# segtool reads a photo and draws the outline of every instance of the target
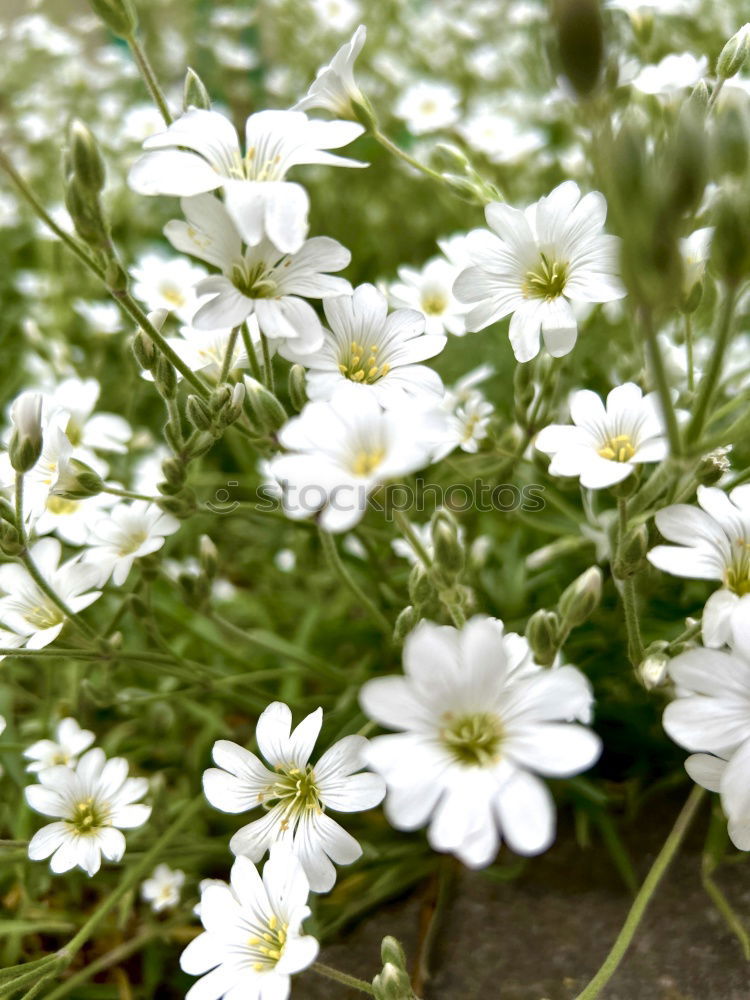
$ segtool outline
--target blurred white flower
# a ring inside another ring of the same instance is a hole
[[[512,312],[509,335],[517,361],[526,362],[538,355],[541,335],[550,354],[559,357],[571,352],[577,337],[577,323],[570,302],[606,302],[626,295],[617,276],[617,238],[603,234],[607,203],[599,192],[592,192],[582,197],[578,185],[567,180],[549,195],[523,211],[495,202],[486,206],[485,213],[492,232],[477,230],[467,236],[467,249],[474,264],[459,275],[454,287],[457,298],[463,302],[476,303],[466,318],[467,330],[483,329]]]
[[[340,48],[328,64],[319,69],[316,78],[309,88],[306,95],[294,106],[294,110],[304,111],[320,108],[331,112],[342,118],[356,118],[351,102],[363,105],[366,100],[356,83],[353,71],[355,60],[363,48],[366,38],[366,29],[364,25],[359,25],[351,40]]]
[[[252,315],[256,317],[261,331],[272,340],[293,341],[296,350],[306,353],[319,347],[322,336],[321,327],[314,309],[302,296],[317,298],[351,293],[351,284],[345,279],[324,272],[340,270],[350,264],[350,252],[336,241],[327,237],[317,237],[304,241],[294,254],[281,253],[270,240],[264,238],[243,250],[242,239],[228,211],[220,200],[208,194],[181,200],[181,206],[188,222],[173,219],[165,228],[165,234],[176,249],[188,253],[220,268],[223,273],[202,279],[195,288],[202,301],[192,319],[194,328],[210,330],[222,327],[235,327]]]
[[[331,400],[308,403],[299,415],[286,423],[278,434],[279,444],[289,451],[270,461],[270,472],[283,487],[283,504],[286,515],[294,519],[303,519],[316,515],[323,530],[334,532],[347,531],[360,521],[366,510],[370,493],[390,479],[410,473],[429,464],[443,428],[438,413],[416,407],[399,407],[383,411],[376,398],[352,384],[339,388]]]
[[[643,396],[642,390],[633,383],[626,383],[611,390],[606,399],[606,408],[599,396],[590,390],[581,390],[573,393],[570,400],[571,425],[550,425],[539,432],[534,443],[538,449],[553,456],[549,468],[551,475],[579,477],[582,486],[593,490],[610,487],[628,477],[639,463],[661,461],[668,453],[658,395],[654,393]]]
[[[671,54],[665,57],[656,65],[644,67],[632,82],[632,86],[644,94],[662,96],[672,96],[685,89],[692,87],[705,76],[708,68],[708,58],[702,55],[699,59],[689,53],[682,54]]]
[[[351,29],[353,25],[361,16],[361,6],[354,0],[311,0],[310,5],[313,12],[323,28],[336,32],[343,32]]]
[[[443,391],[442,381],[434,370],[419,363],[438,354],[446,344],[445,335],[425,333],[425,317],[414,309],[397,309],[389,314],[386,297],[370,283],[357,286],[352,295],[323,299],[323,307],[330,330],[323,328],[323,345],[316,351],[295,356],[293,343],[289,345],[286,356],[308,367],[306,389],[311,400],[329,400],[338,388],[347,383],[357,387],[363,395],[371,395],[384,407],[402,405],[412,399],[426,397],[437,403]]]
[[[206,274],[206,270],[180,258],[167,259],[157,253],[148,253],[141,256],[131,270],[134,281],[132,291],[133,295],[144,303],[148,311],[163,309],[173,312],[182,322],[189,323],[196,308],[196,295],[194,287]]]
[[[115,586],[121,586],[127,578],[135,560],[159,550],[164,544],[166,537],[179,530],[180,522],[154,504],[141,500],[122,502],[113,507],[106,518],[98,520],[92,527],[86,552],[83,557],[84,564],[98,571],[99,586],[103,586],[110,578]]]
[[[710,253],[713,227],[705,227],[695,231],[687,237],[679,240],[679,246],[683,267],[683,291],[687,298],[694,286],[703,280]]]
[[[188,326],[182,326],[179,331],[181,336],[166,338],[169,345],[192,372],[199,372],[212,381],[217,381],[221,373],[232,336],[232,327],[226,327],[215,330],[198,329]],[[250,363],[243,338],[235,338],[229,366],[229,373],[234,373],[242,369],[249,367]],[[258,358],[262,359],[262,348],[259,328],[255,315],[250,315],[246,322],[249,339]],[[153,374],[144,371],[143,376],[148,381],[153,380]],[[154,490],[139,490],[139,492],[154,492]],[[178,381],[183,376],[177,373]]]
[[[432,83],[425,81],[418,81],[408,87],[399,99],[395,107],[395,114],[406,121],[409,131],[415,135],[422,135],[444,129],[454,124],[459,119],[459,93],[452,85],[444,83]]]
[[[485,155],[493,163],[513,163],[541,149],[545,143],[544,136],[536,130],[522,125],[516,118],[500,113],[492,106],[485,108],[481,107],[477,109],[464,121],[457,125],[457,130],[467,144],[474,150]]]
[[[83,755],[74,769],[63,765],[45,769],[38,774],[39,784],[27,786],[25,792],[28,803],[34,811],[57,820],[38,831],[29,842],[28,853],[30,860],[42,860],[51,856],[50,869],[56,875],[78,866],[91,877],[100,869],[102,854],[106,860],[120,861],[127,846],[121,830],[139,827],[148,820],[151,807],[138,803],[149,787],[145,778],[128,778],[128,762],[122,758],[106,759],[102,749],[94,748]]]
[[[677,545],[657,545],[648,554],[649,561],[659,569],[677,576],[698,579],[720,580],[723,586],[707,600],[702,617],[703,642],[709,647],[720,647],[729,641],[733,622],[750,615],[750,485],[737,486],[728,494],[718,487],[697,486],[698,505],[674,504],[656,513],[655,520],[659,532],[668,540]]]
[[[73,303],[73,308],[87,323],[95,333],[109,335],[115,334],[122,330],[123,325],[122,314],[116,303],[107,301],[93,302],[80,299],[76,299]]]
[[[296,566],[297,560],[296,554],[292,549],[284,548],[277,551],[273,558],[275,566],[281,571],[287,573],[293,572]]]
[[[59,721],[55,731],[55,740],[43,739],[34,743],[22,753],[30,761],[25,770],[33,773],[58,765],[75,766],[80,755],[91,746],[95,738],[95,734],[88,730],[82,730],[75,718],[67,717]]]
[[[212,883],[201,889],[200,915],[205,931],[189,943],[180,958],[181,969],[190,975],[202,976],[187,993],[186,1000],[219,1000],[233,995],[244,1000],[285,1000],[289,997],[291,976],[310,965],[316,958],[319,946],[315,937],[303,935],[301,924],[311,914],[308,906],[309,884],[299,863],[283,844],[276,844],[264,868],[262,879],[256,867],[246,857],[238,857],[231,869],[231,885]]]
[[[23,565],[6,563],[0,566],[0,592],[5,594],[0,600],[0,621],[26,640],[25,644],[28,649],[40,649],[46,647],[59,635],[66,621],[65,613],[49,596],[40,589]],[[43,538],[32,545],[29,554],[40,574],[54,592],[73,613],[80,612],[100,597],[101,592],[91,589],[96,586],[99,574],[94,567],[84,564],[76,557],[60,565],[61,545],[57,539]]]
[[[179,903],[181,890],[185,880],[185,872],[179,869],[172,869],[165,863],[158,864],[148,879],[144,880],[141,886],[141,896],[143,900],[150,903],[154,912],[161,912],[175,907]]]
[[[312,120],[300,111],[261,111],[250,116],[246,123],[246,154],[242,156],[236,131],[230,121],[218,112],[191,108],[161,133],[147,139],[143,144],[147,152],[137,160],[130,171],[129,182],[134,191],[146,195],[193,196],[223,188],[227,211],[246,243],[256,245],[266,235],[282,253],[294,253],[300,249],[306,236],[309,201],[306,191],[299,184],[285,181],[285,175],[292,167],[302,164],[324,164],[353,167],[364,164],[328,153],[328,149],[347,145],[363,132],[362,126],[354,122]]]
[[[595,733],[568,720],[587,716],[593,699],[587,679],[572,665],[544,671],[531,661],[525,640],[504,633],[500,620],[477,615],[461,630],[424,621],[406,638],[403,655],[405,676],[379,677],[366,682],[360,692],[360,704],[371,719],[399,733],[373,738],[365,754],[369,765],[384,777],[389,790],[384,809],[389,820],[397,829],[414,830],[429,823],[428,840],[435,850],[453,853],[471,868],[489,865],[497,853],[501,834],[514,851],[531,856],[547,849],[555,838],[554,800],[538,776],[561,777],[574,775],[593,765],[602,749]]]
[[[322,708],[311,713],[292,731],[292,711],[282,702],[273,702],[260,716],[256,730],[257,747],[273,771],[254,754],[233,742],[222,740],[214,743],[213,758],[218,767],[207,770],[203,777],[204,792],[210,803],[225,812],[238,813],[262,806],[266,815],[236,831],[230,842],[230,850],[257,863],[274,843],[280,840],[287,842],[298,856],[313,891],[323,892],[332,889],[336,875],[332,861],[349,865],[363,853],[357,841],[329,816],[328,811],[356,812],[372,808],[382,800],[386,790],[381,778],[368,772],[361,773],[367,740],[359,735],[350,735],[332,745],[313,766],[310,760],[322,723]]]

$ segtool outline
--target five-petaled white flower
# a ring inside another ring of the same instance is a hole
[[[328,891],[333,886],[336,875],[332,861],[349,865],[361,855],[361,849],[356,840],[328,815],[327,810],[354,812],[372,808],[382,800],[386,790],[382,778],[370,773],[358,773],[364,766],[365,737],[350,735],[332,745],[313,766],[309,761],[322,725],[322,708],[310,713],[293,731],[291,710],[282,702],[273,702],[260,716],[256,731],[259,750],[274,770],[269,769],[255,754],[230,741],[222,740],[215,743],[212,756],[219,767],[206,770],[203,780],[206,797],[217,808],[229,813],[238,813],[262,806],[267,811],[264,816],[237,831],[230,842],[230,850],[257,863],[276,840],[287,840],[299,857],[313,892]]]
[[[60,633],[66,621],[66,614],[54,600],[41,590],[24,566],[15,564],[5,564],[0,567],[0,592],[5,594],[0,600],[0,620],[17,634],[24,637],[26,648],[40,649],[50,644]],[[84,564],[78,556],[60,565],[61,545],[57,539],[43,538],[30,548],[30,557],[42,577],[67,608],[74,613],[80,612],[100,597],[101,591],[91,589],[98,585],[99,572],[93,567]]]
[[[211,194],[181,200],[181,206],[188,222],[173,219],[165,228],[165,234],[176,249],[189,253],[219,267],[223,274],[209,276],[196,284],[197,295],[210,297],[208,301],[200,304],[192,319],[192,325],[199,329],[210,330],[222,327],[235,327],[254,314],[261,330],[268,338],[293,341],[296,349],[306,353],[320,346],[322,335],[320,323],[314,309],[301,296],[317,298],[342,295],[352,292],[348,280],[324,272],[340,270],[350,264],[350,252],[336,241],[327,237],[316,237],[305,241],[294,254],[281,253],[270,240],[263,238],[243,250],[242,238],[224,204]]]
[[[626,383],[611,390],[606,399],[606,408],[599,396],[590,390],[581,390],[573,393],[570,400],[570,412],[573,425],[550,425],[539,432],[535,441],[538,449],[553,456],[549,468],[550,474],[579,477],[582,486],[592,489],[608,488],[627,478],[638,464],[661,461],[669,452],[657,393],[644,394],[635,383]]]
[[[148,253],[141,256],[131,271],[134,280],[133,295],[144,303],[148,311],[163,309],[173,312],[183,323],[189,323],[196,307],[196,297],[194,287],[206,274],[204,269],[182,258],[167,259],[160,254]]]
[[[403,266],[398,269],[399,280],[388,287],[389,298],[394,306],[415,308],[425,315],[427,335],[438,335],[446,332],[460,337],[466,332],[465,317],[468,307],[456,299],[453,293],[453,285],[462,268],[442,257],[435,257],[428,261],[421,270]]]
[[[129,183],[139,194],[193,196],[223,188],[226,206],[245,242],[251,245],[259,243],[266,234],[282,253],[295,253],[303,244],[307,231],[308,195],[301,185],[284,180],[288,171],[299,164],[325,164],[352,167],[365,165],[325,151],[347,145],[363,132],[363,126],[353,122],[312,120],[300,111],[264,110],[251,115],[246,122],[246,153],[242,156],[236,131],[229,120],[217,112],[191,108],[164,131],[147,139],[143,145],[147,152],[135,162],[129,176]]]
[[[365,106],[366,100],[354,78],[354,64],[364,45],[366,38],[366,26],[360,25],[356,30],[350,41],[341,46],[329,63],[319,69],[316,78],[309,88],[306,95],[295,105],[293,110],[306,111],[319,108],[329,111],[343,118],[357,118],[351,102]]]
[[[446,336],[425,333],[425,317],[414,309],[397,309],[389,314],[386,297],[370,283],[357,286],[352,295],[324,299],[323,306],[330,330],[324,329],[323,345],[314,353],[297,356],[291,353],[296,345],[291,344],[287,355],[308,367],[307,394],[313,400],[329,400],[343,383],[349,382],[358,387],[363,394],[371,394],[384,407],[403,405],[411,398],[431,398],[436,405],[443,391],[442,381],[434,370],[419,363],[439,353],[446,344]]]
[[[655,514],[656,525],[662,535],[677,545],[658,545],[648,553],[648,559],[657,568],[677,576],[698,579],[719,580],[724,585],[707,600],[702,619],[703,642],[708,646],[719,647],[730,641],[732,622],[750,616],[750,489],[750,485],[737,486],[728,495],[718,487],[699,486],[697,491],[698,507],[684,504],[671,505]]]
[[[185,880],[185,872],[179,869],[172,869],[165,863],[158,864],[148,879],[144,880],[141,886],[141,896],[143,900],[150,903],[154,912],[161,912],[175,907],[179,902],[181,890]]]
[[[200,917],[205,930],[187,946],[180,958],[181,969],[191,975],[202,976],[187,993],[186,1000],[219,1000],[223,997],[235,997],[244,1000],[287,1000],[290,992],[290,977],[310,965],[316,958],[319,944],[314,937],[303,934],[301,925],[311,912],[307,903],[309,887],[305,874],[297,859],[281,844],[275,844],[261,876],[248,858],[238,856],[231,869],[231,885],[211,883],[201,889]]]
[[[404,676],[380,677],[366,682],[359,695],[364,712],[383,726],[401,732],[372,739],[365,755],[370,766],[384,777],[389,790],[384,811],[397,829],[414,830],[430,822],[428,837],[433,849],[453,853],[470,867],[482,867],[494,860],[502,836],[514,851],[531,856],[548,848],[554,839],[555,817],[552,796],[536,775],[567,777],[591,767],[600,754],[600,740],[587,728],[569,720],[588,720],[593,696],[586,678],[572,665],[544,670],[532,661],[525,639],[504,633],[501,621],[477,615],[461,630],[424,621],[408,636],[404,646]]]
[[[582,196],[575,182],[566,181],[523,212],[503,203],[490,203],[484,212],[492,232],[477,229],[467,237],[466,247],[473,264],[459,275],[454,286],[455,295],[461,302],[476,303],[466,317],[467,330],[480,330],[512,313],[509,336],[517,361],[527,362],[539,353],[541,333],[548,352],[556,358],[572,351],[577,335],[577,323],[570,302],[609,302],[623,297],[625,293],[617,276],[617,238],[603,233],[607,204],[600,193],[592,192]]]
[[[299,415],[286,423],[278,434],[279,443],[290,453],[277,456],[268,465],[269,474],[281,485],[284,510],[288,517],[300,520],[317,514],[321,528],[331,532],[347,531],[361,519],[367,508],[369,495],[390,479],[413,472],[429,464],[438,445],[445,437],[443,414],[417,406],[397,407],[383,411],[375,397],[356,386],[345,385],[338,389],[331,400],[308,403]]]
[[[163,546],[166,537],[178,530],[180,522],[173,516],[163,511],[156,505],[144,500],[116,504],[105,519],[100,520],[93,526],[84,560],[98,571],[100,586],[110,578],[116,586],[121,586],[127,578],[135,560],[158,550]]]
[[[27,786],[25,792],[28,803],[37,813],[56,818],[55,822],[44,827],[35,834],[29,843],[28,852],[30,860],[42,860],[51,856],[50,867],[54,873],[63,873],[77,866],[92,876],[100,869],[102,855],[110,861],[119,861],[125,852],[125,839],[121,830],[139,827],[149,818],[151,808],[138,802],[149,788],[146,778],[128,778],[128,764],[124,758],[106,759],[102,749],[94,748],[83,754],[75,769],[62,765],[44,769],[38,775],[40,784]]]
[[[406,121],[407,126],[413,135],[422,135],[446,128],[456,122],[459,116],[459,93],[452,85],[419,80],[408,87],[399,99],[395,107],[395,114]]]
[[[94,732],[81,729],[77,721],[70,717],[60,720],[56,728],[55,740],[43,739],[34,743],[23,752],[23,756],[30,760],[25,770],[33,773],[57,765],[75,766],[80,755],[91,746],[95,738]]]

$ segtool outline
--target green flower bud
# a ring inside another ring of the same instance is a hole
[[[708,87],[705,80],[701,79],[694,87],[686,103],[687,107],[691,108],[693,112],[704,116],[708,110],[710,97]]]
[[[5,555],[11,558],[18,556],[25,549],[20,540],[19,534],[15,527],[4,521],[0,523],[0,550]]]
[[[70,146],[70,163],[73,171],[84,187],[88,188],[92,193],[97,194],[103,189],[105,182],[105,166],[97,143],[92,133],[82,121],[74,119],[69,126],[68,139]]]
[[[210,411],[207,405],[201,397],[191,394],[186,398],[186,415],[191,424],[197,429],[206,431],[210,430],[213,424],[213,419]]]
[[[88,189],[77,174],[73,174],[67,181],[64,198],[66,207],[70,215],[77,233],[84,242],[94,247],[99,247],[108,242],[109,236],[99,203],[97,195]]]
[[[222,427],[228,426],[236,421],[242,415],[243,409],[243,405],[246,393],[245,387],[243,383],[239,382],[234,384],[230,397],[219,415],[219,421]]]
[[[51,495],[69,500],[79,500],[100,494],[104,488],[104,482],[96,471],[86,464],[76,458],[69,458],[60,464],[57,479],[51,490]]]
[[[127,291],[128,285],[128,274],[119,261],[112,257],[107,262],[105,273],[105,279],[108,289],[114,294]],[[108,234],[105,234],[107,240],[108,242]]]
[[[307,401],[306,384],[306,372],[303,366],[299,364],[294,364],[290,369],[288,379],[288,392],[292,406],[298,413],[302,410]]]
[[[444,509],[439,509],[433,516],[431,524],[431,535],[433,547],[435,568],[449,579],[453,579],[462,572],[465,562],[465,553],[459,538],[458,526],[455,519],[451,513]]]
[[[702,457],[695,473],[695,477],[700,484],[706,486],[712,486],[719,482],[732,465],[728,457],[731,447],[720,447]]]
[[[711,261],[717,273],[729,284],[734,286],[750,273],[750,195],[745,184],[725,184],[715,209],[715,229],[712,245]]]
[[[222,383],[213,390],[209,398],[208,405],[212,414],[217,415],[228,405],[231,399],[232,391],[232,386],[227,383]]]
[[[618,548],[616,556],[612,566],[613,574],[619,579],[626,579],[636,574],[643,566],[648,546],[648,530],[645,524],[641,524],[632,527],[627,531]]]
[[[531,616],[527,623],[525,634],[535,660],[540,666],[550,666],[554,661],[560,646],[561,624],[557,612],[540,609]]]
[[[163,430],[165,438],[170,448],[176,453],[180,452],[183,446],[183,439],[180,426],[178,422],[174,421],[170,418],[165,422]]]
[[[215,442],[215,436],[209,432],[203,431],[198,434],[190,446],[191,458],[199,457],[209,451],[213,446]]]
[[[184,464],[178,458],[172,457],[168,457],[162,463],[162,471],[167,482],[173,485],[182,486],[186,479],[186,470]]]
[[[667,151],[667,160],[671,174],[668,210],[677,217],[696,210],[702,198],[708,178],[708,157],[704,116],[686,105],[679,117],[675,133]]]
[[[199,542],[199,560],[202,571],[209,580],[215,579],[218,569],[218,552],[216,547],[211,538],[206,535],[201,535]]]
[[[0,496],[0,520],[5,521],[15,526],[15,511],[9,502]]]
[[[136,10],[132,0],[88,0],[94,11],[113,33],[124,38],[132,36],[138,27],[138,20]]]
[[[201,79],[195,71],[189,66],[186,72],[183,90],[183,110],[186,111],[191,107],[207,110],[211,109],[211,101],[207,90]]]
[[[514,398],[514,415],[517,422],[522,426],[526,426],[528,411],[533,402],[535,395],[535,390],[533,365],[523,363],[516,365],[513,378]]]
[[[135,334],[132,344],[133,353],[139,366],[145,370],[152,371],[156,363],[158,355],[154,344],[150,337],[140,329]]]
[[[670,658],[667,653],[669,643],[662,641],[651,643],[646,652],[646,656],[637,668],[637,675],[644,687],[648,690],[664,685],[668,679],[668,666]]]
[[[556,0],[554,7],[559,55],[562,71],[580,98],[591,94],[599,82],[604,64],[604,41],[602,17],[599,0]]]
[[[433,581],[430,574],[419,561],[413,565],[409,578],[409,591],[410,599],[413,605],[419,606],[427,602],[434,596],[435,588]]]
[[[375,977],[372,983],[375,997],[379,1000],[412,1000],[413,994],[408,974],[402,969],[390,963],[386,963],[379,975]]]
[[[602,588],[602,573],[598,566],[592,566],[568,586],[561,596],[558,607],[563,626],[566,631],[581,625],[591,616],[600,603]]]
[[[393,636],[395,642],[401,642],[416,626],[419,620],[419,614],[413,606],[409,605],[400,612],[395,623]]]
[[[381,945],[381,958],[384,964],[389,963],[401,969],[406,969],[406,956],[403,947],[395,937],[388,935],[383,938]]]
[[[254,424],[261,432],[274,433],[287,421],[287,414],[277,397],[256,379],[246,376],[245,383],[247,390],[247,399]]]
[[[746,23],[726,42],[717,60],[716,73],[720,79],[727,79],[735,75],[741,70],[750,50],[750,24]]]
[[[43,399],[40,393],[24,392],[14,402],[11,409],[11,420],[13,428],[9,450],[11,464],[16,472],[23,473],[28,472],[36,463],[41,453],[43,445],[42,417]]]
[[[741,178],[746,174],[750,157],[750,125],[747,114],[740,105],[735,104],[723,109],[716,122],[713,151],[716,171]]]
[[[378,126],[376,116],[373,108],[368,98],[360,92],[359,98],[351,97],[350,100],[351,111],[354,119],[364,126],[367,131],[372,132],[377,131]]]
[[[177,394],[177,380],[176,371],[170,361],[162,355],[158,356],[154,370],[154,381],[157,389],[164,399],[170,400],[175,398]]]

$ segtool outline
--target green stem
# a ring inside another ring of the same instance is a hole
[[[342,562],[332,535],[320,528],[318,533],[325,556],[331,569],[341,582],[366,609],[388,636],[392,634],[392,626],[372,600],[365,594],[354,580]]]
[[[24,522],[23,509],[24,481],[24,474],[21,472],[16,472],[15,481],[15,504],[16,526],[21,544],[25,549],[27,544],[27,539]]]
[[[226,381],[230,370],[236,344],[241,327],[239,326],[232,329],[227,345],[226,353],[223,360],[222,367],[218,382],[220,384]]]
[[[244,345],[253,377],[259,382],[263,383],[263,375],[255,348],[246,323],[243,323],[241,332]]]
[[[155,862],[181,830],[191,822],[204,803],[202,794],[181,810],[179,816],[142,858],[129,869],[117,888],[107,896],[68,944],[60,952],[69,962],[89,939],[109,912],[114,908],[133,886],[141,880],[151,869]]]
[[[649,308],[643,307],[640,311],[641,323],[645,333],[648,356],[657,391],[660,399],[662,411],[666,426],[670,447],[670,453],[677,458],[681,453],[681,443],[680,432],[664,363]]]
[[[393,515],[399,529],[418,557],[423,564],[425,568],[429,569],[433,562],[432,558],[414,530],[412,525],[408,518],[402,510],[394,510]]]
[[[407,153],[398,146],[389,138],[377,129],[374,129],[371,134],[375,140],[393,155],[399,158],[417,170],[434,180],[438,181],[441,185],[445,185],[445,180],[442,175],[423,164]]]
[[[349,975],[324,964],[317,962],[311,966],[311,969],[323,977],[327,978],[371,996],[376,996],[373,987],[365,981]]]
[[[636,668],[644,658],[644,651],[637,609],[637,597],[634,578],[630,576],[620,581],[620,587],[623,604],[628,642],[628,653],[631,664]],[[618,547],[622,546],[628,524],[628,507],[626,498],[618,498]]]
[[[158,108],[167,126],[172,123],[173,118],[167,104],[166,99],[161,89],[145,52],[145,51],[134,33],[125,39],[134,57],[142,77],[151,96]]]
[[[671,831],[647,875],[632,905],[618,937],[598,972],[575,1000],[595,1000],[614,974],[628,949],[654,893],[673,858],[677,852],[705,794],[703,787],[695,786],[692,790]]]
[[[694,391],[695,385],[694,358],[694,349],[693,336],[692,317],[689,313],[685,313],[684,318],[685,337],[687,361],[687,380],[688,388],[690,392]]]
[[[149,496],[135,492],[123,489],[119,489],[108,485],[104,485],[101,491],[108,494],[135,500],[143,500],[151,503],[156,502],[162,498],[158,497]]]
[[[268,338],[261,332],[261,342],[263,357],[264,378],[267,388],[275,395],[275,383],[271,360]]]
[[[714,881],[706,865],[704,864],[702,874],[702,882],[704,889],[725,921],[729,929],[737,938],[740,944],[745,960],[750,961],[750,936],[724,894]]]
[[[701,380],[692,418],[687,428],[687,442],[693,442],[699,439],[706,421],[707,414],[721,375],[724,357],[731,337],[733,316],[736,294],[734,285],[728,285],[712,332],[713,348],[708,368]]]
[[[37,586],[60,610],[65,616],[78,630],[84,636],[89,639],[97,638],[94,630],[76,613],[72,611],[53,589],[40,573],[27,548],[18,557]]]

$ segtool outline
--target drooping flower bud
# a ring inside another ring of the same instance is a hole
[[[563,628],[567,631],[584,623],[593,613],[601,601],[602,583],[602,573],[598,566],[592,566],[569,585],[563,593],[558,604],[559,613],[562,620]]]
[[[24,473],[29,471],[36,463],[41,453],[43,445],[42,415],[43,399],[40,393],[24,392],[13,403],[10,414],[13,428],[9,451],[10,461],[16,472]]]

